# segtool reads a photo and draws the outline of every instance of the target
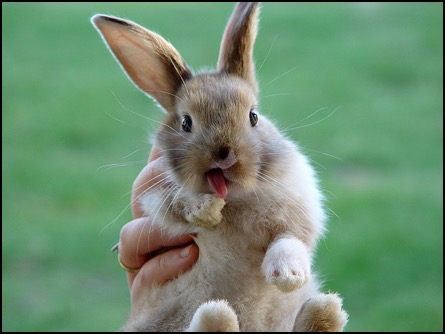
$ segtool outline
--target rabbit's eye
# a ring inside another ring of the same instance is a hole
[[[255,109],[252,109],[250,112],[249,116],[250,120],[250,123],[252,127],[256,126],[258,122],[258,115],[255,111]]]
[[[181,123],[182,130],[186,132],[191,132],[192,126],[192,120],[190,116],[186,115],[185,114],[182,118]]]

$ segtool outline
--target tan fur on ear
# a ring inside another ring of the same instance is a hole
[[[175,95],[181,84],[192,77],[191,72],[182,58],[175,48],[161,36],[138,25],[130,21],[104,15],[96,15],[92,18],[92,22],[100,33],[113,54],[128,76],[138,88],[153,98],[166,110],[170,112],[173,110]]]
[[[238,76],[246,80],[257,93],[258,89],[255,75],[255,71],[253,57],[253,48],[258,28],[259,3],[255,2],[240,2],[237,5],[226,27],[222,41],[218,62],[218,71]]]

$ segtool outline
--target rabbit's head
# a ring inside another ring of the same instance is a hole
[[[259,3],[238,3],[226,27],[221,45],[216,71],[196,74],[192,72],[174,47],[159,35],[132,22],[104,15],[97,15],[92,18],[93,23],[128,76],[137,87],[154,99],[166,111],[166,118],[156,135],[154,144],[159,148],[178,185],[191,192],[212,192],[223,198],[253,190],[260,182],[272,178],[272,174],[278,172],[276,166],[281,153],[285,154],[286,146],[278,139],[279,135],[277,130],[264,116],[260,116],[258,110],[258,89],[253,58],[253,47],[257,32]]]

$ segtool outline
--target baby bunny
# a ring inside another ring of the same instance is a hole
[[[273,124],[259,112],[258,89],[253,58],[253,48],[258,26],[259,4],[243,2],[237,4],[224,32],[216,70],[212,72],[193,73],[173,46],[159,35],[130,21],[106,15],[96,15],[91,19],[113,55],[136,86],[156,101],[165,112],[165,119],[154,137],[154,144],[162,153],[166,173],[158,185],[143,197],[141,202],[146,214],[173,234],[193,233],[201,255],[192,269],[164,285],[153,287],[140,305],[134,307],[123,330],[133,331],[341,331],[347,322],[347,314],[342,308],[342,300],[338,295],[321,293],[315,276],[310,268],[317,241],[323,233],[325,220],[321,195],[313,169],[296,144],[285,138]]]

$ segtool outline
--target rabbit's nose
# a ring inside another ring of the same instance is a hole
[[[237,159],[235,153],[229,147],[225,146],[219,148],[216,152],[215,156],[216,164],[219,168],[223,169],[227,169],[233,166],[237,161]]]
[[[229,156],[230,152],[230,148],[225,146],[220,148],[217,155],[219,159],[220,160],[224,160]]]

